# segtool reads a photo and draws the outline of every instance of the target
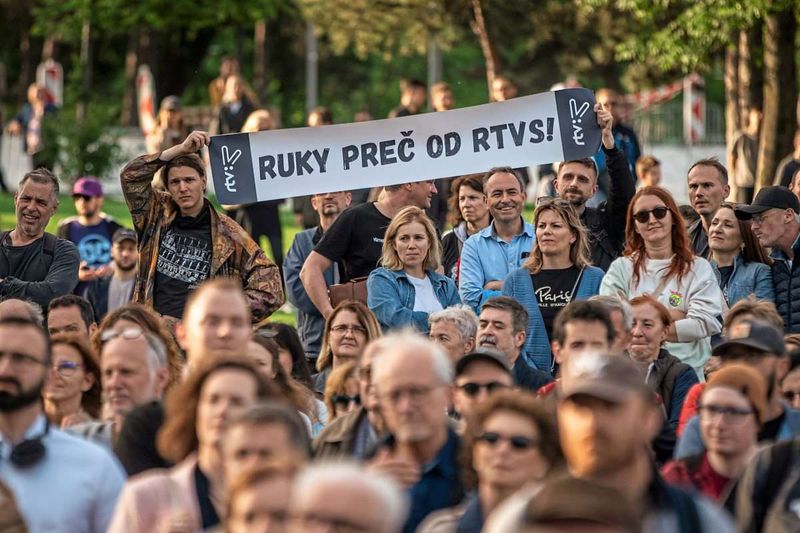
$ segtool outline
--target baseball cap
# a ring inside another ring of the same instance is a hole
[[[786,349],[782,333],[769,323],[761,320],[754,319],[740,321],[728,329],[724,342],[716,346],[712,351],[712,355],[724,358],[731,347],[741,346],[752,349],[756,351],[779,355],[785,355]]]
[[[712,389],[720,387],[730,388],[739,392],[746,397],[752,406],[760,423],[765,421],[767,405],[767,386],[764,379],[760,373],[750,366],[739,363],[731,363],[724,366],[712,374],[704,389],[704,393]]]
[[[787,187],[779,186],[768,186],[760,189],[752,203],[748,205],[739,206],[735,208],[735,213],[738,219],[746,220],[750,219],[755,214],[761,213],[769,209],[775,208],[780,209],[791,209],[796,213],[800,213],[800,201],[796,195]]]
[[[135,243],[137,242],[137,238],[136,234],[133,230],[125,228],[119,228],[114,234],[112,238],[112,243],[116,243],[121,242],[126,240],[130,240]]]
[[[598,398],[611,403],[621,403],[627,400],[632,392],[641,392],[653,394],[652,390],[645,382],[645,378],[635,364],[628,357],[592,354],[588,353],[572,358],[562,369],[562,376],[558,383],[559,391],[559,397],[563,399],[578,395],[586,395]]]
[[[168,110],[180,110],[182,107],[182,105],[179,97],[171,95],[164,98],[161,103],[161,108]]]
[[[469,352],[458,360],[455,365],[455,376],[457,377],[463,374],[469,365],[477,361],[484,361],[494,365],[511,375],[511,369],[505,355],[495,351],[487,350]]]
[[[82,177],[76,181],[73,187],[72,195],[75,196],[100,197],[104,196],[102,186],[96,178],[92,177]]]

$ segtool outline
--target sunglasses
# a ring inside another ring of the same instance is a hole
[[[143,335],[144,331],[140,328],[131,327],[118,331],[111,329],[104,331],[101,335],[101,342],[105,343],[115,338],[120,337],[128,340],[132,340],[137,338]]]
[[[481,383],[469,382],[459,385],[458,388],[464,392],[468,396],[472,398],[476,397],[483,388],[490,394],[497,390],[508,388],[505,384],[494,381],[486,383]]]
[[[485,432],[478,436],[477,440],[488,444],[493,447],[502,441],[508,441],[513,449],[520,451],[527,450],[536,446],[539,443],[528,437],[518,435],[507,437],[495,432]]]
[[[361,403],[359,394],[352,396],[341,394],[336,394],[332,396],[332,400],[334,404],[341,404],[348,405],[353,402],[356,405],[360,405]]]
[[[548,196],[541,196],[536,199],[536,207],[541,207],[549,205],[554,205],[560,207],[568,207],[572,208],[573,206],[570,202],[561,198]]]
[[[643,224],[648,222],[650,218],[651,213],[656,220],[660,220],[664,218],[669,211],[666,206],[661,206],[648,210],[639,211],[633,214],[634,219],[638,222]]]

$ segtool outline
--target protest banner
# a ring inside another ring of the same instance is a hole
[[[580,88],[537,94],[500,102],[443,112],[349,124],[213,136],[209,148],[212,176],[218,201],[223,204],[248,203],[334,191],[359,189],[454,176],[483,171],[495,166],[518,167],[593,156],[599,148],[602,136],[594,111],[594,95],[590,90]]]

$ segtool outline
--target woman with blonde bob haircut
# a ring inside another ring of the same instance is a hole
[[[522,267],[511,272],[504,280],[502,293],[520,302],[528,311],[527,335],[523,354],[529,365],[543,371],[553,372],[553,358],[551,350],[552,329],[558,312],[573,300],[587,299],[597,294],[604,274],[602,270],[590,265],[586,231],[574,207],[566,200],[554,199],[537,206],[533,222],[536,233],[536,239],[529,258]]]
[[[384,331],[411,326],[424,333],[429,331],[428,315],[461,302],[455,283],[452,279],[435,272],[441,263],[441,246],[432,221],[420,208],[411,206],[403,209],[395,216],[386,231],[382,249],[382,266],[371,273],[367,282],[369,307],[376,316]]]

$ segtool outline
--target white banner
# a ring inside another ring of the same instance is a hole
[[[484,171],[496,166],[518,167],[593,156],[599,148],[602,136],[593,108],[595,95],[587,89],[568,89],[451,111],[358,123],[216,136],[212,137],[209,149],[214,187],[221,204],[240,204],[342,190],[350,190],[440,178]]]

